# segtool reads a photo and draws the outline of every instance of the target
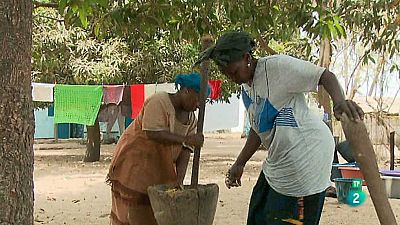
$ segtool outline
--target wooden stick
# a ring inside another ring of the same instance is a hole
[[[201,71],[202,79],[200,93],[202,93],[200,96],[200,105],[198,118],[197,129],[197,133],[203,133],[203,129],[205,112],[205,106],[207,95],[208,76],[209,70],[209,62],[207,59],[207,61],[201,63]],[[195,148],[193,160],[192,172],[191,181],[191,188],[197,188],[198,182],[199,169],[200,153],[201,148]],[[202,49],[204,50],[208,48],[212,45],[213,41],[212,37],[210,36],[204,36],[202,39]]]
[[[395,158],[394,154],[395,138],[395,132],[391,132],[390,135],[390,170],[394,170],[394,164]]]
[[[366,181],[375,209],[381,225],[397,225],[395,217],[390,204],[388,200],[385,185],[380,176],[375,154],[374,150],[366,129],[364,122],[356,122],[349,120],[346,114],[342,115],[341,122],[346,138],[349,142],[354,152],[355,159],[359,164]]]

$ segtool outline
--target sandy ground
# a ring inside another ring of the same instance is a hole
[[[102,145],[100,162],[90,163],[83,163],[82,159],[85,152],[85,146],[75,142],[71,141],[54,144],[44,142],[35,144],[35,170],[34,174],[35,188],[35,224],[74,225],[109,225],[109,215],[111,202],[110,197],[110,189],[104,181],[115,145]],[[242,187],[229,190],[223,185],[224,174],[239,152],[244,143],[244,139],[240,139],[239,134],[211,134],[207,136],[202,153],[200,173],[200,183],[217,183],[221,190],[214,225],[240,225],[245,224],[249,199],[252,188],[260,172],[261,163],[267,152],[263,151],[257,152],[246,167],[242,182]],[[360,207],[354,208],[342,204],[338,204],[336,199],[326,199],[320,224],[336,225],[341,224],[358,224],[373,225],[379,223],[369,195],[366,203]],[[400,221],[400,199],[391,199],[390,201],[398,221]],[[184,183],[190,183],[190,170],[188,172]]]

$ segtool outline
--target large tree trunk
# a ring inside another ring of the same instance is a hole
[[[92,162],[99,161],[100,157],[100,131],[99,122],[97,118],[93,126],[87,126],[87,143],[86,147],[87,147],[86,152],[85,159],[84,157],[84,162]]]
[[[0,205],[0,224],[5,225],[17,224],[26,225],[33,225],[33,208],[34,204],[33,191],[33,144],[34,124],[33,107],[31,93],[31,61],[32,31],[32,0],[0,0],[0,7],[0,112]]]

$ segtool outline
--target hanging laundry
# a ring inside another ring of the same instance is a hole
[[[54,100],[53,95],[53,91],[55,84],[39,83],[32,83],[32,97],[33,101],[44,102],[53,102]]]
[[[111,138],[111,132],[114,125],[118,119],[119,133],[121,135],[125,129],[123,122],[124,122],[124,118],[121,114],[121,112],[122,104],[118,105],[114,104],[106,104],[108,105],[103,105],[100,107],[100,111],[98,115],[98,118],[99,122],[106,122],[106,133],[104,138],[106,138],[104,140]]]
[[[164,83],[160,84],[156,84],[156,85],[155,89],[156,93],[160,92],[175,93],[176,91],[175,84],[173,83]]]
[[[103,85],[103,104],[110,104],[110,103],[119,105],[122,100],[123,95],[124,87],[123,85]]]
[[[123,96],[122,98],[122,102],[120,103],[121,107],[121,115],[125,117],[130,118],[132,114],[131,97],[131,93],[130,86],[124,86]]]
[[[91,126],[95,123],[100,107],[102,99],[103,94],[103,90],[102,86],[94,85],[56,85],[54,90],[55,96],[54,100],[55,114],[54,123],[74,123],[87,125]]]
[[[211,93],[209,97],[210,98],[214,100],[215,100],[221,97],[222,93],[222,81],[220,80],[209,80],[208,82],[211,88]]]
[[[145,99],[146,99],[152,95],[159,92],[175,93],[176,92],[175,85],[174,83],[162,83],[160,84],[146,84],[145,87]]]
[[[156,88],[158,84],[145,84],[145,89],[144,87],[145,93],[145,99],[147,99],[151,96],[156,93]]]
[[[134,119],[139,115],[140,111],[142,108],[144,103],[145,97],[144,84],[134,84],[130,86],[131,92],[131,103],[132,111],[131,118]]]
[[[118,116],[120,113],[121,108],[119,105],[113,104],[106,104],[108,105],[102,104],[99,111],[98,118],[99,122],[105,122],[112,123],[113,126],[115,122],[116,121]]]

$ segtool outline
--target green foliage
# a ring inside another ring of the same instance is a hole
[[[68,23],[88,27],[99,37],[109,37],[114,35],[125,38],[137,43],[148,41],[160,36],[172,42],[188,41],[190,43],[197,44],[203,34],[210,34],[215,37],[227,30],[245,30],[251,33],[256,37],[262,36],[266,41],[277,40],[281,42],[293,41],[293,36],[297,36],[301,32],[306,34],[309,39],[313,41],[325,38],[333,40],[345,37],[347,32],[360,32],[359,39],[373,51],[387,51],[391,57],[399,52],[400,44],[398,33],[400,22],[399,3],[395,1],[381,0],[367,1],[363,0],[321,1],[304,0],[295,3],[290,0],[284,0],[280,1],[272,0],[244,1],[234,0],[204,0],[190,1],[176,0],[168,1],[162,0],[158,1],[116,0],[112,1],[102,0],[89,0],[85,1],[73,0],[59,0],[60,5],[59,9]],[[322,2],[326,2],[328,7],[322,7]]]
[[[37,9],[34,14],[33,27],[33,37],[32,60],[32,80],[38,82],[43,82],[52,83],[56,82],[65,83],[71,83],[73,79],[71,76],[72,72],[69,66],[70,51],[70,47],[69,43],[73,42],[73,36],[68,36],[68,31],[64,29],[62,24],[58,21],[62,19],[53,10],[41,9]],[[76,30],[80,30],[77,27]]]
[[[192,66],[197,57],[198,51],[196,46],[187,42],[172,43],[162,38],[146,41],[136,42],[135,46],[130,42],[118,37],[111,37],[107,39],[97,39],[89,32],[79,27],[71,27],[67,29],[64,25],[62,19],[56,11],[49,9],[37,9],[34,13],[33,58],[32,80],[36,82],[75,84],[104,84],[173,82],[175,75],[179,73],[187,73],[192,71]],[[237,89],[231,81],[224,80],[224,100],[228,99],[232,91],[236,93]],[[211,79],[223,78],[219,73],[212,72]]]
[[[400,46],[398,27],[400,23],[399,3],[395,1],[379,0],[370,1],[360,0],[299,1],[283,0],[279,1],[273,0],[242,1],[236,0],[198,0],[194,1],[172,0],[151,1],[147,0],[56,0],[60,4],[58,8],[68,32],[74,31],[78,33],[85,31],[86,37],[70,43],[88,48],[83,55],[76,54],[74,48],[62,45],[53,52],[46,53],[57,57],[59,62],[49,65],[44,62],[40,72],[55,71],[66,81],[78,83],[87,82],[156,82],[171,81],[174,73],[191,71],[191,65],[200,49],[199,40],[205,33],[216,37],[228,30],[244,30],[249,32],[257,39],[261,48],[257,49],[256,55],[272,54],[265,46],[269,46],[277,52],[289,54],[315,62],[319,56],[316,51],[319,41],[324,38],[334,41],[351,35],[355,42],[362,42],[366,48],[362,63],[374,62],[374,55],[383,52],[388,53],[390,58],[398,55]],[[227,83],[228,93],[238,91],[235,87],[217,72],[213,72],[212,77],[222,78]],[[58,55],[63,49],[72,50],[62,56]],[[104,52],[116,54],[116,57],[108,56]],[[74,30],[80,26],[85,30]],[[321,2],[326,2],[327,6],[323,7]]]
[[[234,0],[207,0],[187,1],[179,0],[167,1],[163,0],[159,1],[137,0],[116,1],[102,2],[98,0],[91,0],[89,5],[91,9],[86,13],[90,19],[89,28],[98,38],[122,37],[136,48],[141,48],[143,43],[160,39],[167,41],[172,45],[183,43],[191,43],[199,50],[199,41],[203,35],[208,34],[217,37],[227,30],[244,30],[249,32],[259,41],[267,45],[271,42],[275,42],[285,45],[291,44],[297,47],[295,51],[283,52],[309,59],[312,49],[321,38],[327,38],[333,40],[346,37],[346,30],[342,23],[342,19],[337,13],[337,7],[328,10],[324,9],[313,1],[301,1],[296,4],[290,0],[277,1],[273,0],[244,1]],[[61,11],[68,24],[73,24],[81,26],[82,22],[78,23],[79,11],[76,7],[85,7],[81,4],[72,4],[72,0],[63,0]],[[265,49],[260,49],[261,54],[266,55]]]
[[[364,59],[364,63],[372,62],[375,63],[375,59],[370,55],[374,53],[381,54],[383,53],[389,56],[386,58],[390,59],[399,54],[400,50],[400,38],[399,34],[400,18],[400,5],[398,1],[376,0],[372,1],[358,0],[344,0],[337,8],[337,13],[341,18],[348,30],[355,34],[355,38],[358,42],[362,42],[365,48],[367,48]]]
[[[58,0],[59,7],[58,8],[60,14],[64,16],[67,26],[74,25],[82,26],[83,28],[87,28],[89,24],[88,21],[88,17],[96,11],[100,11],[105,8],[109,6],[109,1],[107,0]]]

